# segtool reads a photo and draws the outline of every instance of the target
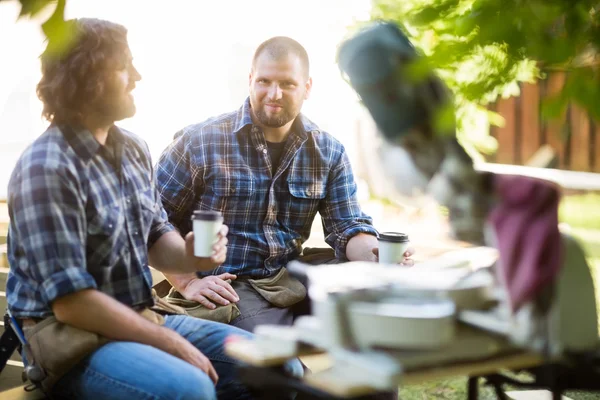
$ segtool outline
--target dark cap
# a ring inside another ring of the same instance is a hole
[[[193,220],[213,221],[217,221],[223,218],[222,213],[217,211],[195,210],[191,218]]]
[[[404,243],[409,241],[409,239],[408,235],[404,233],[394,232],[383,232],[379,234],[379,240],[382,241],[396,243]]]

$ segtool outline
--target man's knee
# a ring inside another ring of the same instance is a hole
[[[163,394],[167,396],[165,397],[161,396],[161,398],[169,399],[188,400],[196,400],[200,399],[205,400],[210,400],[217,399],[215,385],[206,373],[197,368],[191,368],[180,372],[177,377],[170,386],[168,392]]]

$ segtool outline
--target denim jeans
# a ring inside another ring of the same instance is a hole
[[[217,387],[204,372],[182,360],[153,347],[135,342],[111,342],[103,346],[87,357],[58,381],[53,390],[55,397],[62,399],[88,399],[99,400],[118,399],[179,400],[232,399],[248,399],[253,398],[248,390],[236,380],[235,371],[236,362],[224,353],[223,344],[226,337],[232,334],[250,338],[249,333],[227,325],[191,317],[178,316],[167,316],[165,326],[174,330],[187,339],[209,358],[219,375]],[[302,376],[302,366],[298,360],[292,360],[286,365],[286,369],[294,376]]]

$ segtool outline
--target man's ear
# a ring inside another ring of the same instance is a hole
[[[310,96],[311,91],[312,87],[312,79],[313,78],[309,77],[305,85],[306,90],[305,93],[304,99],[307,100]]]
[[[249,73],[248,82],[249,86],[251,85],[253,76],[253,73],[252,68]]]

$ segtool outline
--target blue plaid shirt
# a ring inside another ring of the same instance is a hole
[[[249,99],[239,110],[185,128],[176,134],[174,142],[162,153],[157,166],[157,184],[170,221],[184,234],[191,230],[191,216],[194,210],[215,210],[223,213],[225,222],[229,227],[227,259],[223,265],[211,273],[229,272],[245,276],[268,277],[302,253],[302,245],[309,237],[312,223],[317,212],[321,214],[327,243],[334,248],[337,257],[344,260],[347,241],[360,232],[377,235],[371,219],[361,211],[356,194],[357,188],[346,152],[342,144],[302,115],[297,119],[292,132],[288,137],[277,169],[273,172],[266,141],[260,128],[252,124]]]
[[[10,217],[8,240],[8,256],[10,267],[7,283],[7,297],[9,308],[17,317],[45,317],[52,314],[51,303],[59,297],[88,288],[95,288],[134,308],[152,305],[151,288],[152,280],[148,264],[148,250],[162,234],[174,229],[168,222],[155,185],[152,166],[147,146],[142,140],[130,133],[114,128],[109,132],[107,146],[101,146],[90,132],[52,126],[21,155],[11,177],[8,190],[8,202]]]

